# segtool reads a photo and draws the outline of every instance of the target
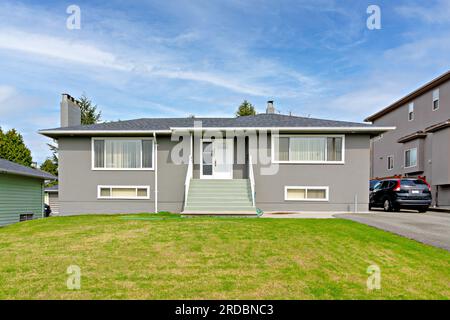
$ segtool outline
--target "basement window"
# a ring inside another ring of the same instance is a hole
[[[98,199],[150,199],[150,186],[98,186]]]
[[[34,213],[33,215],[33,213],[29,213],[25,214],[20,214],[19,217],[19,221],[21,222],[26,221],[33,220]]]
[[[285,186],[285,200],[288,201],[329,201],[329,187],[325,186],[316,187],[304,186]]]

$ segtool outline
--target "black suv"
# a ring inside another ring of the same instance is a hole
[[[369,209],[376,207],[382,208],[386,211],[399,211],[401,208],[417,210],[423,212],[427,211],[431,204],[432,198],[429,185],[425,181],[418,179],[389,179],[383,180],[376,184],[370,194]]]

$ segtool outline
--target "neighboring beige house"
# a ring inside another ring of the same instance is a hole
[[[377,126],[395,126],[396,130],[390,131],[372,139],[371,158],[371,178],[384,178],[398,175],[414,177],[424,177],[428,183],[432,186],[433,204],[437,206],[450,206],[450,75],[449,71],[366,119]]]

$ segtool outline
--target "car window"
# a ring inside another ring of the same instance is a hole
[[[423,180],[402,180],[401,183],[402,185],[407,186],[423,185],[427,185],[426,184]]]
[[[378,184],[377,182],[373,188],[374,190],[378,190],[382,188],[381,187],[382,183],[380,182],[378,182]]]
[[[388,188],[389,184],[389,181],[383,181],[381,187],[381,189],[385,189]]]

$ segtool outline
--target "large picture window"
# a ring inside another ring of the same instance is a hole
[[[146,170],[153,169],[153,139],[149,138],[142,139],[130,138],[116,139],[118,138],[95,138],[93,141],[93,169],[104,170],[118,170],[122,169],[127,170]]]
[[[344,136],[304,136],[300,135],[292,136],[281,135],[274,137],[273,149],[274,147],[273,158],[274,162],[311,163],[344,163]]]

